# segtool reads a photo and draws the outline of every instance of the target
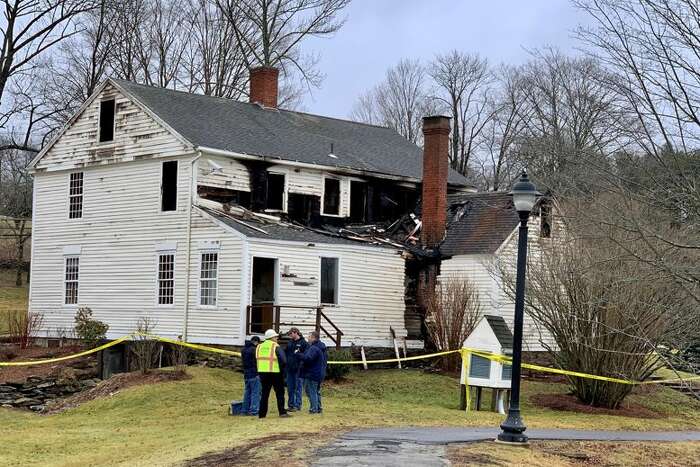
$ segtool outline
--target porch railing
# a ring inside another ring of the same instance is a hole
[[[246,335],[264,334],[265,330],[272,329],[279,333],[282,328],[296,327],[302,330],[311,328],[328,338],[335,344],[336,348],[340,348],[343,333],[340,329],[324,312],[322,306],[313,307],[294,305],[278,305],[270,303],[247,305]],[[285,310],[294,310],[295,319],[288,319],[289,313],[284,313]]]

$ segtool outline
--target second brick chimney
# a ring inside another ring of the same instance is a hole
[[[443,116],[423,117],[424,152],[423,161],[422,206],[422,219],[421,242],[424,247],[435,248],[441,243],[445,235],[447,211],[447,185],[449,162],[449,148],[450,118]]]
[[[259,104],[265,107],[273,108],[277,108],[278,100],[278,79],[279,71],[277,68],[265,66],[250,69],[250,75],[249,79],[250,83],[250,102]]]

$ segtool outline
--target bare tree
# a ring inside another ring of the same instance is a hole
[[[3,227],[0,231],[1,236],[14,241],[15,249],[16,277],[15,283],[19,288],[23,283],[22,274],[24,270],[25,245],[31,237],[32,191],[32,181],[25,168],[32,156],[30,152],[13,149],[0,151],[0,215],[5,216],[3,220]]]
[[[471,156],[476,152],[478,141],[486,126],[493,117],[493,109],[488,102],[488,95],[492,77],[487,60],[479,56],[454,50],[446,54],[437,55],[428,68],[428,72],[437,86],[435,99],[447,108],[452,117],[451,150],[450,155],[452,168],[463,174],[467,174]]]
[[[385,79],[373,89],[359,98],[352,110],[350,118],[367,123],[383,125],[394,129],[400,134],[413,143],[419,143],[421,139],[422,117],[431,114],[435,107],[434,101],[430,98],[427,88],[427,75],[425,69],[418,60],[403,59],[396,66],[389,69],[386,74]]]

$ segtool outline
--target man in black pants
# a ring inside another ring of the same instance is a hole
[[[265,418],[267,414],[270,390],[274,388],[277,404],[277,406],[280,417],[287,417],[291,416],[285,411],[285,399],[284,370],[286,362],[286,357],[284,352],[277,343],[279,335],[273,329],[268,329],[265,333],[265,341],[257,346],[256,351],[256,355],[258,374],[260,378],[262,388],[259,412],[258,414],[259,418]]]

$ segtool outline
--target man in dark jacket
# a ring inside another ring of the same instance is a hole
[[[298,328],[294,327],[287,333],[290,338],[285,351],[287,360],[286,373],[286,381],[288,392],[288,407],[289,411],[297,411],[301,410],[302,402],[302,392],[304,385],[303,379],[300,375],[301,364],[294,354],[306,352],[308,345]]]
[[[300,376],[304,379],[306,391],[310,404],[310,414],[318,414],[322,413],[321,389],[321,385],[325,377],[327,361],[327,352],[325,344],[320,341],[318,332],[310,332],[308,338],[309,345],[305,353],[297,353],[297,358],[303,363]]]
[[[244,414],[252,416],[257,416],[258,414],[261,395],[261,385],[257,370],[256,351],[256,347],[260,341],[259,337],[253,336],[250,340],[245,342],[245,346],[241,353],[244,376],[244,392],[243,405],[242,409]]]

